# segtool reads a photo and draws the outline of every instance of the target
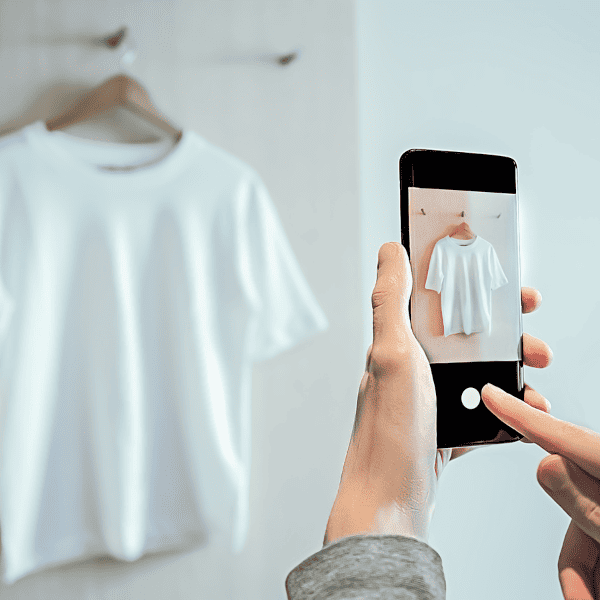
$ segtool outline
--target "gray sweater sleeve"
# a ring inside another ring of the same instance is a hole
[[[289,600],[344,600],[348,599],[373,600],[444,600],[446,596],[446,587],[441,558],[437,552],[427,544],[416,539],[398,535],[355,535],[334,541],[306,559],[292,570],[286,578],[286,592]]]

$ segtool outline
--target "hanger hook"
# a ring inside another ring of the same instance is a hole
[[[464,217],[465,213],[464,209],[461,214],[461,217]]]
[[[278,63],[284,66],[288,65],[291,62],[298,57],[299,52],[293,52],[282,56],[278,58]]]
[[[114,49],[122,45],[124,39],[125,41],[122,50],[122,54],[120,59],[121,65],[130,64],[134,61],[137,55],[137,47],[127,26],[124,26],[114,34],[110,34],[100,40],[102,44],[109,48]]]
[[[426,214],[423,208],[421,208],[421,212],[423,213],[424,216]]]
[[[127,27],[122,27],[119,31],[114,34],[109,35],[103,38],[102,38],[101,42],[110,48],[115,48],[119,46],[125,35],[127,31]]]

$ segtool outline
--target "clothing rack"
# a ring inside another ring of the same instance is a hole
[[[459,216],[462,217],[466,216],[465,215],[465,211],[462,211]],[[426,214],[423,208],[421,208],[421,211],[423,215],[427,215]],[[499,213],[496,218],[500,218],[500,217],[502,213]]]

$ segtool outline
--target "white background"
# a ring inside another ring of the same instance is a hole
[[[544,299],[538,312],[523,317],[525,331],[546,341],[554,351],[553,365],[541,371],[525,367],[525,381],[551,400],[553,415],[600,431],[600,415],[596,376],[600,361],[598,339],[600,328],[597,237],[600,226],[599,185],[600,161],[598,101],[600,94],[600,2],[398,2],[394,0],[358,0],[361,189],[363,253],[363,298],[373,291],[378,246],[387,241],[400,241],[398,159],[410,147],[502,154],[515,158],[519,170],[522,270],[522,284],[538,288]],[[536,466],[547,453],[535,446],[518,442],[495,448],[481,448],[451,463],[442,475],[430,542],[442,557],[450,600],[499,600],[508,597],[562,599],[556,566],[569,518],[536,483]],[[363,301],[364,347],[368,347],[372,334],[368,304]]]

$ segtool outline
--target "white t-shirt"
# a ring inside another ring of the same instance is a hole
[[[267,359],[328,328],[328,322],[301,271],[264,184],[252,168],[188,130],[178,144],[116,144],[79,139],[62,131],[48,132],[40,120],[0,140],[0,516],[3,576],[7,584],[44,567],[105,554],[132,562],[147,553],[218,541],[238,553],[243,547],[248,530],[251,423],[251,362]],[[97,165],[142,165],[134,170],[101,170]]]
[[[446,236],[436,243],[431,258],[425,288],[441,293],[441,306],[445,337],[457,333],[491,332],[492,318],[492,297],[491,292],[508,283],[493,246],[487,241],[478,236],[471,240],[459,240]]]

